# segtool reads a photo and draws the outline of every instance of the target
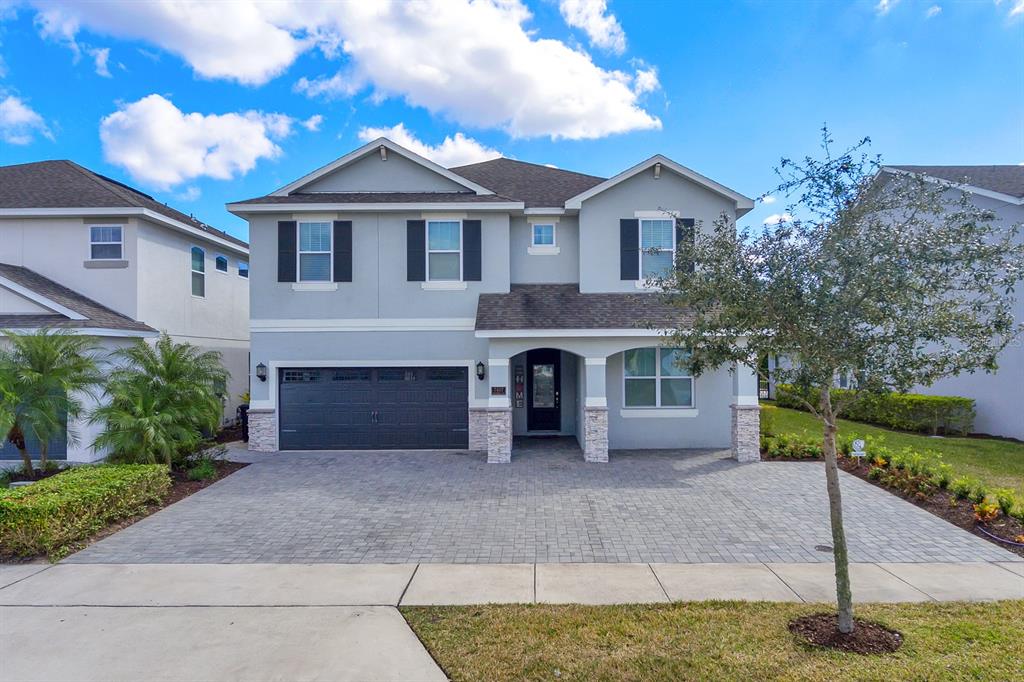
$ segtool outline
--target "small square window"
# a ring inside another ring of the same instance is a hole
[[[532,242],[533,246],[555,246],[555,226],[552,224],[534,224],[532,228]]]
[[[228,273],[228,258],[222,255],[217,255],[215,258],[215,267],[218,272]]]
[[[94,260],[119,260],[123,258],[123,235],[121,226],[90,226],[90,258]]]

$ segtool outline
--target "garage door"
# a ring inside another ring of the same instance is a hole
[[[466,367],[432,367],[398,368],[281,369],[279,402],[280,410],[280,449],[463,449],[468,447],[468,373]]]

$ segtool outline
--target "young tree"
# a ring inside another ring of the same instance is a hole
[[[858,378],[853,400],[867,392],[903,390],[959,372],[995,369],[997,356],[1020,331],[1012,316],[1014,285],[1024,278],[1024,247],[1014,240],[1020,226],[996,224],[991,213],[978,209],[967,193],[914,176],[882,173],[879,158],[865,154],[867,138],[838,156],[832,154],[830,137],[824,129],[822,159],[783,160],[777,170],[782,182],[774,192],[794,200],[785,212],[794,216],[756,233],[723,217],[709,234],[699,234],[677,250],[677,267],[659,283],[670,301],[693,312],[693,327],[674,330],[667,343],[692,349],[692,370],[697,373],[736,361],[760,371],[760,359],[770,354],[794,359],[792,369],[780,369],[779,377],[821,422],[838,597],[839,631],[851,633],[854,622],[836,450],[837,418],[848,404],[834,403],[830,391],[837,376],[849,372]]]
[[[95,443],[96,447],[110,448],[115,456],[122,459],[147,462],[163,461],[171,466],[176,456],[197,447],[205,434],[214,431],[220,423],[223,406],[217,390],[227,382],[228,374],[222,366],[219,352],[203,352],[189,343],[175,343],[165,332],[155,344],[139,343],[114,353],[111,359],[116,367],[111,373],[107,386],[109,401],[93,413],[91,422],[103,424],[103,430]]]
[[[19,450],[26,475],[32,476],[31,455],[27,451],[26,434],[38,440],[40,465],[46,469],[49,441],[66,431],[68,445],[76,444],[79,436],[69,423],[82,416],[84,410],[81,398],[92,393],[101,380],[95,358],[96,348],[92,338],[59,329],[44,329],[31,333],[4,332],[12,347],[0,362],[0,370],[13,393],[13,424],[5,431],[7,439]]]

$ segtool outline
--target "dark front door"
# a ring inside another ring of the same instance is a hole
[[[301,449],[455,449],[468,447],[468,375],[465,367],[381,367],[377,368],[282,369],[280,388],[280,446],[282,450]]]
[[[560,351],[551,349],[540,349],[527,352],[527,427],[529,431],[559,431],[561,427],[560,372]]]

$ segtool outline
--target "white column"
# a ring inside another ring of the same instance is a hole
[[[584,456],[586,462],[608,462],[608,414],[606,384],[606,357],[585,357],[585,396],[583,432]]]
[[[733,458],[740,462],[753,462],[760,461],[760,433],[758,391],[758,378],[756,372],[750,367],[742,363],[735,363],[733,370],[733,396],[731,428],[732,452]]]
[[[509,358],[489,358],[488,365],[489,384],[491,389],[488,401],[487,448],[487,462],[492,463],[509,463],[511,459],[512,435],[512,416],[509,381]]]

